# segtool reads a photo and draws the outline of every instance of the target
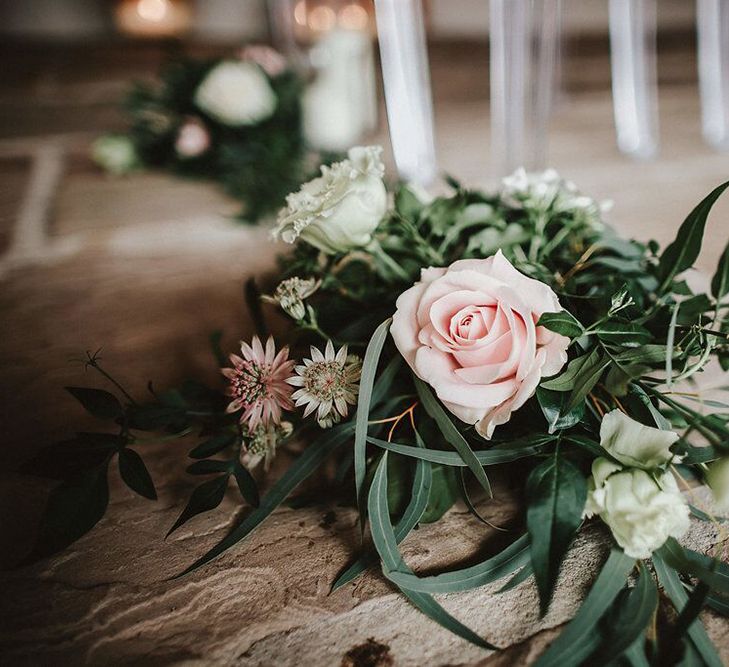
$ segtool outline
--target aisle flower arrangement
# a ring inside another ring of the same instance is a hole
[[[307,151],[302,129],[301,108],[303,82],[281,54],[266,46],[247,46],[236,58],[207,60],[187,59],[172,62],[163,68],[156,82],[137,84],[127,97],[124,108],[130,124],[127,133],[101,136],[92,146],[92,158],[110,174],[121,175],[146,167],[165,169],[182,176],[200,178],[217,182],[231,195],[243,203],[241,219],[252,223],[279,208],[288,192],[297,187],[311,172],[311,160],[316,164],[319,157]]]
[[[612,546],[580,610],[536,664],[543,665],[606,664],[621,657],[633,664],[722,664],[697,614],[706,606],[724,615],[729,611],[729,566],[717,554],[705,555],[680,545],[691,520],[710,521],[723,532],[722,518],[691,504],[687,488],[699,481],[710,485],[717,514],[729,510],[729,404],[704,399],[691,383],[711,361],[729,368],[729,247],[723,252],[708,293],[695,293],[681,276],[698,258],[707,215],[728,184],[720,185],[692,210],[668,247],[620,238],[603,220],[603,206],[552,171],[532,175],[519,170],[492,193],[470,190],[450,179],[452,194],[431,198],[405,185],[387,194],[379,147],[358,147],[288,197],[273,235],[292,246],[282,259],[279,283],[259,300],[279,309],[292,321],[288,346],[262,334],[222,361],[222,387],[214,390],[194,383],[136,400],[90,354],[86,363],[103,374],[115,389],[68,388],[89,413],[114,424],[108,432],[84,433],[43,453],[31,466],[53,470],[65,480],[53,490],[33,559],[58,551],[92,528],[107,509],[109,464],[116,459],[122,480],[141,496],[156,498],[155,486],[140,455],[145,430],[169,439],[191,433],[198,435],[188,472],[205,476],[170,531],[222,502],[232,476],[250,510],[223,540],[180,575],[203,566],[248,536],[329,458],[336,458],[336,479],[359,513],[363,545],[332,584],[333,591],[350,583],[374,565],[424,614],[464,639],[491,650],[497,647],[441,607],[435,594],[464,591],[502,579],[504,591],[533,578],[543,614],[547,612],[566,555],[577,533],[588,521],[603,526]],[[399,546],[418,525],[439,521],[456,502],[463,502],[476,521],[484,522],[474,496],[492,497],[491,470],[508,464],[523,480],[524,524],[504,550],[468,567],[422,577],[404,562]],[[288,468],[260,496],[256,480],[281,450],[294,443],[306,445]],[[660,586],[678,614],[656,632]]]

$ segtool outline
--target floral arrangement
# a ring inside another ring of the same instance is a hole
[[[126,99],[125,109],[131,123],[127,135],[103,135],[92,145],[92,158],[108,172],[119,175],[144,167],[164,168],[184,176],[211,179],[220,183],[227,192],[244,203],[242,218],[252,223],[280,207],[286,195],[306,178],[310,168],[302,129],[301,104],[303,85],[299,75],[290,68],[282,55],[270,48],[261,45],[244,47],[237,59],[217,60],[181,60],[167,65],[153,85],[138,83]]]
[[[246,537],[330,457],[337,458],[335,481],[359,511],[364,544],[331,587],[337,590],[379,562],[383,573],[422,612],[462,638],[488,649],[496,648],[442,608],[433,596],[505,579],[504,591],[533,576],[545,614],[564,558],[577,532],[588,521],[604,526],[613,546],[579,612],[536,664],[543,665],[605,664],[622,656],[632,664],[722,664],[697,615],[706,606],[725,616],[729,610],[729,566],[717,556],[699,553],[680,545],[691,519],[713,522],[727,539],[716,512],[729,512],[729,404],[706,400],[690,384],[712,359],[729,368],[729,247],[724,251],[708,294],[694,293],[681,276],[697,259],[709,210],[729,183],[717,187],[688,216],[669,247],[621,239],[602,220],[603,207],[551,171],[533,175],[518,170],[494,194],[468,190],[450,178],[451,195],[432,198],[403,185],[388,199],[379,147],[358,147],[288,197],[273,234],[293,246],[282,260],[279,285],[262,299],[292,319],[290,348],[258,335],[222,364],[224,392],[191,383],[140,402],[119,385],[92,354],[86,361],[115,386],[115,393],[89,388],[68,388],[89,412],[116,425],[111,432],[85,433],[46,451],[31,465],[65,478],[52,492],[33,559],[58,551],[91,528],[104,513],[108,500],[107,471],[115,456],[122,479],[141,496],[155,498],[155,487],[140,456],[141,432],[154,431],[166,438],[197,434],[188,472],[205,476],[170,531],[221,502],[232,477],[251,510],[218,544],[181,574],[201,567]],[[491,498],[490,468],[507,463],[522,478],[526,510],[521,535],[502,551],[473,566],[421,577],[403,561],[398,546],[415,527],[439,520],[458,499],[482,522],[473,494]],[[306,443],[296,460],[260,496],[256,479],[280,448]],[[699,509],[681,489],[703,480],[713,492],[716,507]],[[677,612],[656,632],[659,584]]]

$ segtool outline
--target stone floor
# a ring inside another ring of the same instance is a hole
[[[0,89],[0,311],[4,328],[0,344],[0,433],[0,528],[4,538],[3,565],[16,563],[28,549],[46,488],[39,480],[13,472],[36,448],[89,426],[62,386],[97,381],[72,360],[101,346],[105,362],[133,392],[143,392],[149,378],[159,387],[188,377],[215,378],[207,344],[208,333],[222,328],[226,348],[251,333],[241,289],[245,278],[271,272],[279,248],[268,242],[266,229],[236,226],[229,218],[237,207],[212,186],[149,173],[114,180],[98,172],[86,158],[89,142],[98,132],[123,126],[115,104],[131,78],[150,75],[166,53],[159,49],[104,46],[36,48],[2,45],[0,55],[10,67]],[[161,500],[151,505],[114,482],[110,512],[94,531],[62,555],[34,567],[1,573],[0,644],[3,664],[441,665],[510,665],[530,663],[573,612],[602,552],[599,536],[582,536],[573,550],[570,586],[562,585],[550,615],[539,621],[530,582],[497,597],[492,586],[443,602],[506,652],[490,656],[441,631],[414,611],[374,573],[329,597],[328,585],[351,554],[357,536],[352,511],[325,504],[296,512],[282,508],[256,535],[208,567],[182,581],[165,581],[227,531],[236,510],[231,497],[220,510],[194,520],[167,542],[162,539],[191,486],[182,473],[185,463],[166,447],[158,446],[150,452]],[[600,49],[564,63],[565,83],[552,126],[550,162],[592,196],[615,200],[611,221],[625,234],[669,242],[686,213],[714,186],[729,176],[729,157],[709,150],[701,141],[693,56],[679,44],[661,54],[662,153],[654,162],[632,162],[614,148],[606,58]],[[474,186],[494,183],[489,154],[486,52],[478,44],[472,48],[438,48],[432,54],[439,159],[443,170]],[[465,561],[492,548],[499,535],[472,522],[458,507],[442,523],[417,532],[404,551],[412,564],[428,568]],[[711,273],[729,236],[729,201],[722,201],[711,218],[698,268]],[[502,479],[498,501],[484,508],[495,521],[508,522],[519,510],[507,479]],[[728,625],[710,617],[709,628],[729,664]],[[706,548],[717,536],[696,525],[689,540]],[[387,142],[385,126],[371,140]],[[363,662],[368,651],[379,660]]]

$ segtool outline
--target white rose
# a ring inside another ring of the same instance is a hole
[[[141,163],[134,144],[128,137],[121,135],[105,135],[94,141],[91,149],[92,159],[105,170],[116,175],[126,174],[140,167]]]
[[[653,477],[641,469],[624,469],[603,458],[598,458],[593,463],[585,512],[586,517],[597,515],[609,526],[616,541],[629,557],[646,559],[670,537],[680,538],[689,528],[689,509],[681,495],[675,480],[670,472],[664,472]]]
[[[288,195],[285,207],[279,213],[277,227],[272,234],[288,243],[293,243],[299,237],[328,254],[343,252],[367,245],[387,209],[387,192],[383,182],[384,168],[381,158],[381,147],[352,147],[348,153],[348,159],[321,168],[321,176],[303,185],[299,191]]]
[[[253,125],[271,116],[276,108],[277,100],[267,78],[259,66],[249,62],[224,61],[213,68],[199,85],[194,98],[195,104],[203,111],[225,125],[234,126]]]
[[[729,512],[729,457],[715,461],[709,464],[706,474],[706,481],[711,489],[717,509],[722,512]]]
[[[626,466],[648,470],[660,467],[681,459],[671,453],[670,448],[679,438],[678,434],[672,431],[667,431],[645,426],[629,417],[619,410],[614,410],[604,415],[600,429],[600,444],[610,455]]]

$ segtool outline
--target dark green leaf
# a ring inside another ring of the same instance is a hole
[[[123,414],[123,407],[115,396],[107,391],[98,389],[75,387],[66,387],[66,389],[72,396],[78,400],[87,412],[100,419],[111,420],[118,418]]]
[[[717,302],[721,302],[722,298],[729,293],[729,244],[727,244],[721,256],[715,273],[712,279],[711,286],[711,291]]]
[[[234,444],[238,437],[236,433],[219,433],[198,445],[188,453],[189,458],[203,459],[215,454]]]
[[[580,423],[584,415],[584,403],[580,404],[570,411],[566,410],[569,400],[569,395],[564,392],[551,391],[540,386],[536,393],[538,402],[547,422],[548,428],[548,433],[552,434],[559,430],[566,429]]]
[[[189,465],[186,469],[186,473],[193,475],[205,475],[225,472],[229,474],[233,472],[235,465],[235,460],[206,459],[197,461]]]
[[[36,475],[53,479],[65,479],[77,475],[82,471],[97,467],[109,461],[113,454],[124,446],[125,441],[120,435],[103,433],[80,433],[72,438],[43,448],[31,459],[21,466],[21,471],[27,474]]]
[[[260,498],[257,485],[251,473],[237,460],[233,472],[239,489],[242,496],[251,506],[256,507],[260,506]]]
[[[413,591],[435,594],[470,590],[495,581],[511,574],[529,562],[529,536],[524,535],[498,554],[474,566],[442,574],[423,577],[419,577],[411,572],[404,572],[397,570],[387,573],[388,578],[400,587]]]
[[[505,584],[496,593],[503,593],[515,588],[522,583],[530,578],[534,573],[534,571],[530,561],[525,564],[523,568],[518,572]]]
[[[366,446],[371,398],[377,369],[381,353],[388,334],[391,318],[388,318],[379,325],[373,334],[366,349],[362,367],[355,420],[354,467],[356,495],[360,519],[360,525],[364,530],[364,503],[363,490],[366,473]]]
[[[541,387],[554,391],[570,391],[574,386],[575,381],[584,366],[589,365],[594,365],[599,359],[599,351],[595,349],[588,355],[584,355],[576,358],[569,362],[568,366],[562,374],[541,383]]]
[[[675,241],[666,248],[659,259],[658,276],[661,281],[659,293],[664,293],[669,287],[674,277],[692,266],[699,255],[706,221],[713,205],[719,197],[729,185],[729,181],[717,187],[693,209],[679,229]]]
[[[554,455],[536,467],[529,476],[526,487],[527,506],[527,525],[531,542],[531,559],[540,596],[540,603],[542,614],[546,613],[564,556],[580,524],[587,494],[586,481],[580,470],[557,451]]]
[[[412,572],[403,561],[398,549],[395,535],[390,520],[389,509],[387,505],[387,452],[385,452],[376,471],[369,493],[368,510],[373,541],[382,561],[383,572],[388,576],[397,571],[407,573]],[[495,648],[449,614],[428,594],[400,588],[404,595],[422,612],[448,630],[474,644],[483,648],[491,649]]]
[[[173,407],[157,404],[151,404],[147,405],[141,405],[131,406],[128,412],[130,428],[145,431],[153,431],[162,430],[168,427],[181,425],[181,422],[185,420],[185,410],[177,407]]]
[[[491,498],[492,495],[491,486],[484,470],[470,446],[448,416],[427,385],[420,378],[414,377],[415,383],[418,395],[425,410],[436,422],[445,440],[453,446],[482,487]]]
[[[584,328],[567,310],[554,313],[547,312],[542,314],[536,326],[542,326],[554,332],[570,338],[576,338],[580,336],[584,333]]]
[[[651,341],[652,337],[651,333],[646,329],[638,324],[627,322],[622,322],[608,321],[599,326],[595,331],[599,338],[607,343],[620,346],[623,348],[638,347]]]
[[[673,538],[668,538],[658,553],[667,565],[680,572],[691,575],[708,584],[712,590],[729,596],[729,565],[682,546]]]
[[[621,550],[613,549],[608,559],[576,615],[545,653],[535,662],[535,667],[577,667],[585,664],[585,660],[594,650],[600,637],[596,631],[596,625],[624,585],[627,578],[635,563],[635,559],[628,557]]]
[[[677,609],[683,609],[689,599],[677,574],[658,554],[654,553],[653,562],[660,584]],[[722,661],[707,634],[700,620],[696,619],[688,627],[686,631],[694,647],[708,667],[722,667]]]
[[[49,496],[36,543],[26,562],[32,562],[62,550],[78,539],[93,528],[103,516],[108,505],[109,495],[106,466],[102,466],[65,481],[53,489]]]
[[[122,479],[128,487],[143,497],[153,500],[157,500],[157,495],[154,484],[146,467],[142,459],[135,450],[126,447],[119,452],[118,461],[119,472]]]
[[[195,488],[184,510],[167,533],[167,537],[187,521],[198,514],[214,509],[222,502],[227,488],[229,475],[227,473],[202,483]]]
[[[395,207],[397,211],[401,216],[414,222],[416,222],[424,205],[407,185],[402,185],[397,191],[395,195]]]
[[[601,621],[602,639],[599,646],[587,662],[591,667],[600,667],[611,663],[643,637],[656,609],[658,602],[658,591],[652,576],[641,561],[639,565],[639,574],[635,587],[622,590],[612,607]]]
[[[354,430],[352,423],[348,422],[330,430],[308,446],[301,455],[272,486],[268,492],[261,500],[260,506],[253,511],[219,543],[177,576],[182,576],[209,562],[247,536],[277,508],[301,482],[308,478],[335,449],[349,440]]]
[[[457,471],[449,467],[437,464],[433,464],[432,469],[432,484],[426,507],[420,520],[422,524],[434,523],[441,519],[446,512],[455,504],[459,497],[459,488],[458,475]]]
[[[583,401],[598,382],[604,371],[611,362],[609,358],[602,357],[598,352],[596,356],[590,355],[588,362],[583,365],[575,378],[569,402],[567,406],[567,410],[571,410],[575,408]]]

